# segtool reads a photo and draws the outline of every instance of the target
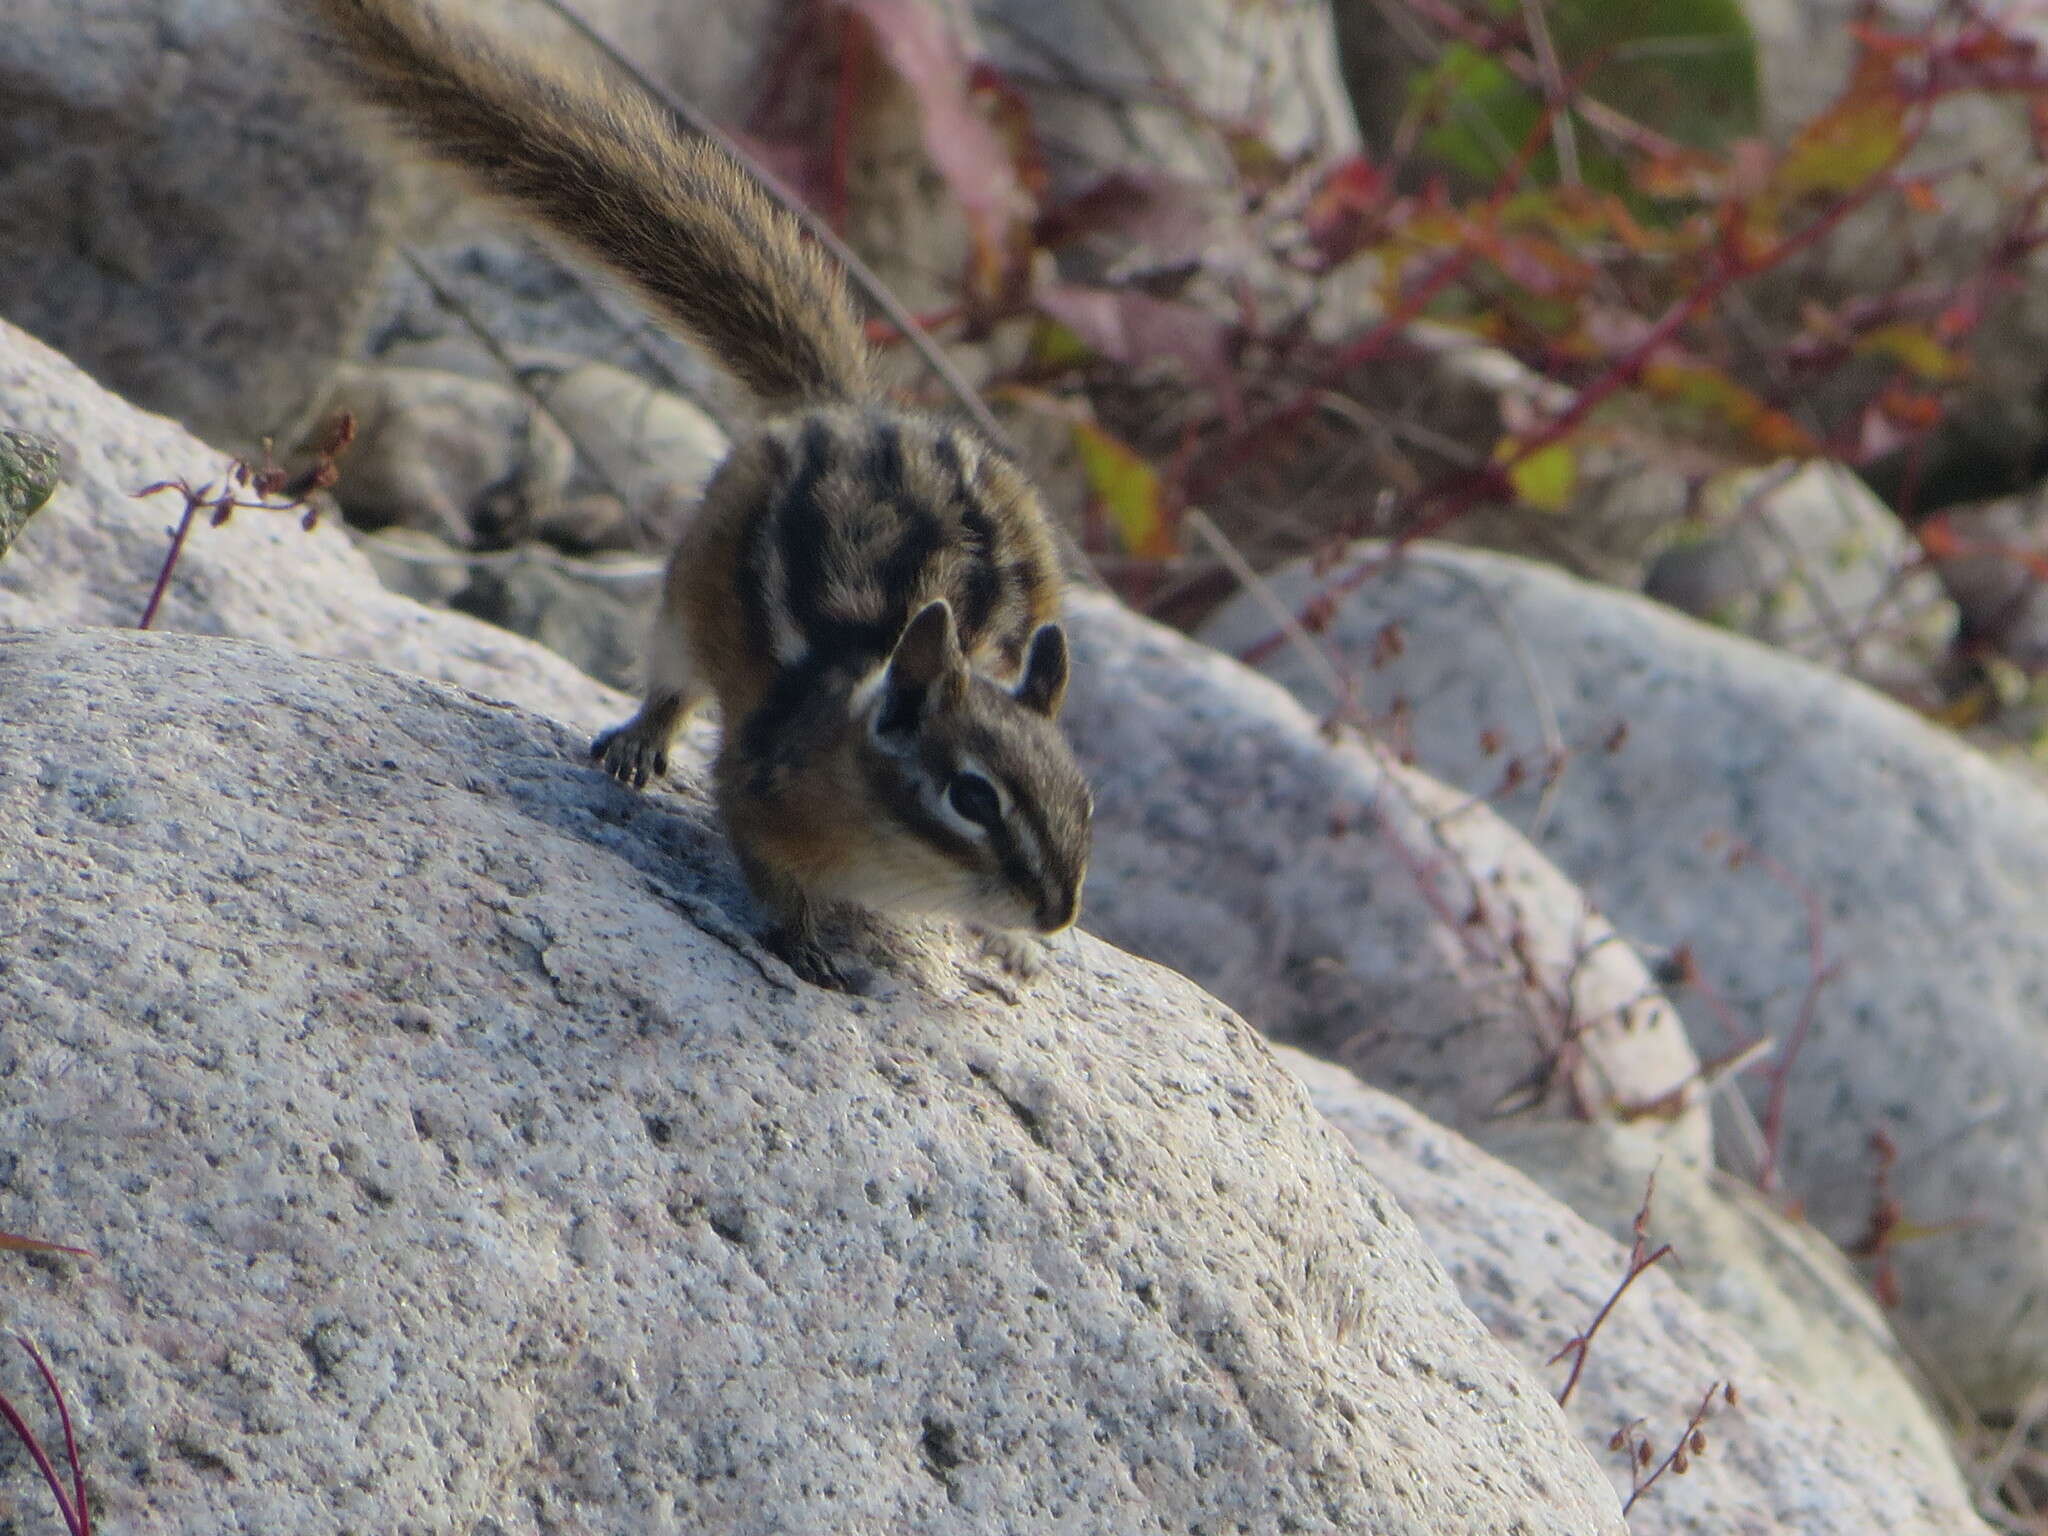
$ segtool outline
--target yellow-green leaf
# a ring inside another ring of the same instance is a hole
[[[1094,359],[1097,354],[1073,329],[1057,321],[1043,319],[1033,330],[1029,345],[1029,361],[1040,369],[1061,369],[1078,366]]]
[[[1146,558],[1165,558],[1175,551],[1162,483],[1156,471],[1130,447],[1092,422],[1078,421],[1074,425],[1076,446],[1093,495],[1114,526],[1127,553]]]
[[[1773,190],[1786,201],[1814,192],[1835,193],[1850,192],[1891,163],[1903,151],[1905,136],[1904,105],[1889,85],[1874,82],[1860,90],[1856,82],[1834,107],[1808,124],[1793,142],[1772,179]]]
[[[1578,467],[1576,455],[1569,445],[1561,443],[1552,444],[1520,458],[1515,457],[1520,451],[1513,439],[1504,439],[1496,455],[1508,463],[1507,474],[1519,500],[1525,505],[1539,510],[1556,513],[1566,510],[1577,483]]]
[[[1904,323],[1894,323],[1872,331],[1860,339],[1856,349],[1865,355],[1876,354],[1891,357],[1924,379],[1934,382],[1950,382],[1968,371],[1968,361],[1920,327]]]

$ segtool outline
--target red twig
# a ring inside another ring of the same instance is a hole
[[[1808,979],[1799,1010],[1782,1051],[1770,1069],[1771,1083],[1761,1129],[1764,1142],[1764,1160],[1757,1177],[1758,1189],[1768,1192],[1776,1187],[1790,1077],[1816,1017],[1820,994],[1838,973],[1839,965],[1824,959],[1825,913],[1819,893],[1780,863],[1744,844],[1738,844],[1730,854],[1731,866],[1752,862],[1802,903],[1808,958]]]
[[[1689,1468],[1691,1458],[1703,1453],[1707,1446],[1704,1426],[1712,1414],[1715,1395],[1720,1394],[1731,1407],[1739,1401],[1733,1384],[1716,1381],[1709,1386],[1669,1453],[1646,1472],[1655,1453],[1648,1439],[1641,1434],[1641,1420],[1636,1420],[1617,1431],[1610,1441],[1610,1449],[1629,1452],[1632,1490],[1623,1507],[1623,1515],[1668,1472],[1682,1476]]]
[[[7,1232],[0,1232],[0,1249],[34,1253],[59,1253],[78,1258],[90,1260],[96,1257],[90,1250]]]
[[[63,1392],[43,1356],[26,1336],[15,1336],[34,1364],[55,1404],[63,1433],[71,1481],[70,1494],[36,1434],[6,1395],[0,1392],[0,1415],[28,1451],[56,1501],[70,1536],[90,1536],[92,1530],[84,1480],[73,1424]]]
[[[1566,1342],[1547,1362],[1554,1365],[1569,1355],[1574,1356],[1571,1370],[1557,1397],[1560,1407],[1567,1403],[1584,1370],[1594,1338],[1623,1296],[1638,1277],[1672,1253],[1672,1247],[1668,1242],[1651,1251],[1648,1244],[1647,1225],[1654,1193],[1654,1171],[1646,1185],[1645,1197],[1633,1222],[1633,1239],[1625,1273],[1586,1329]]]
[[[1741,248],[1741,210],[1732,210],[1713,273],[1669,308],[1629,349],[1538,430],[1518,438],[1514,451],[1491,463],[1412,494],[1396,509],[1395,549],[1441,531],[1485,499],[1512,496],[1511,471],[1565,439],[1611,398],[1638,381],[1645,368],[1691,323],[1741,281],[1779,266],[1823,239],[1883,191],[1895,186],[1897,165],[1919,137],[1919,123],[1904,133],[1887,162],[1810,224],[1778,241],[1760,255],[1746,255]],[[1385,565],[1385,558],[1366,560],[1321,587],[1313,601],[1327,603],[1356,589]],[[1240,658],[1254,666],[1270,656],[1285,639],[1277,630],[1244,649]],[[1453,255],[1474,255],[1469,245]]]
[[[170,489],[182,490],[185,498],[184,510],[172,534],[171,542],[137,627],[144,630],[149,629],[156,615],[205,493],[196,494],[181,482],[156,484],[135,493],[138,499]]]
[[[174,490],[185,500],[183,510],[137,628],[150,629],[199,510],[207,509],[212,527],[226,523],[235,511],[302,511],[301,526],[310,533],[318,521],[318,508],[306,506],[308,497],[337,483],[336,459],[354,440],[356,425],[353,414],[343,411],[329,425],[316,446],[314,462],[292,475],[268,461],[259,470],[240,458],[231,462],[226,479],[219,488],[209,481],[196,488],[183,478],[155,483],[133,493],[139,499]],[[240,495],[246,487],[254,499]]]

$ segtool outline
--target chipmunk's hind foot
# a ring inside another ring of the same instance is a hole
[[[824,989],[865,996],[874,992],[877,979],[875,968],[842,947],[827,942],[817,933],[806,934],[789,928],[774,928],[762,936],[766,946],[804,981]]]

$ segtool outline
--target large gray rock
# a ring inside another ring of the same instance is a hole
[[[387,214],[362,155],[302,90],[291,40],[271,4],[237,0],[18,0],[0,28],[0,314],[42,337],[120,391],[226,445],[253,446],[265,433],[290,434],[330,362],[347,348],[373,294]]]
[[[429,368],[350,364],[336,370],[318,413],[321,423],[346,410],[357,425],[335,496],[354,525],[372,529],[399,526],[422,531],[461,547],[502,548],[521,541],[559,512],[573,470],[574,448],[555,418],[512,384]]]
[[[1337,156],[1357,146],[1356,129],[1339,74],[1330,13],[1325,5],[1244,6],[1229,0],[975,0],[974,10],[992,59],[1022,90],[1048,133],[1048,148],[1057,181],[1069,192],[1118,169],[1184,177],[1191,186],[1230,179],[1232,170],[1221,134],[1203,131],[1194,120],[1251,125],[1281,158],[1319,151]]]
[[[1096,1531],[1230,1529],[1622,1536],[1616,1500],[1548,1397],[1465,1310],[1414,1232],[1251,1029],[1177,977],[1077,937],[1022,1004],[1000,1001],[937,930],[910,940],[886,994],[860,1001],[803,986],[745,937],[742,889],[701,794],[633,795],[582,762],[579,739],[551,723],[426,683],[234,641],[67,630],[0,638],[0,1226],[80,1241],[98,1260],[23,1268],[0,1300],[0,1323],[39,1339],[71,1387],[107,1526],[180,1530]]]
[[[1930,698],[1932,681],[1956,636],[1959,615],[1937,576],[1922,565],[1919,547],[1895,516],[1851,470],[1828,460],[1810,460],[1718,475],[1694,497],[1698,521],[1665,531],[1666,546],[1649,568],[1643,590],[1695,617],[1744,633],[1877,686]]]
[[[2040,1002],[2048,990],[2039,914],[2048,904],[2048,804],[2037,790],[1875,693],[1770,650],[1525,562],[1438,547],[1422,549],[1342,603],[1326,636],[1374,712],[1406,698],[1421,765],[1476,792],[1500,788],[1503,760],[1482,750],[1482,732],[1497,732],[1505,755],[1542,751],[1550,730],[1574,752],[1554,786],[1539,773],[1493,802],[1589,890],[1634,942],[1656,950],[1686,946],[1710,988],[1679,999],[1704,1055],[1731,1046],[1713,995],[1726,999],[1740,1031],[1789,1040],[1813,975],[1812,921],[1825,976],[1788,1081],[1779,1172],[1816,1224],[1843,1245],[1867,1235],[1878,1195],[1871,1136],[1884,1130],[1899,1149],[1892,1180],[1914,1238],[1893,1247],[1906,1318],[1937,1364],[1988,1410],[2012,1406],[2048,1369],[2048,1061]],[[1220,613],[1205,634],[1225,651],[1243,651],[1270,628],[1262,605],[1241,599]],[[1267,665],[1313,708],[1325,708],[1321,682],[1284,648]],[[1277,598],[1298,608],[1313,588],[1308,572],[1293,569],[1273,583]],[[1371,658],[1389,622],[1404,638],[1398,657]],[[1749,1097],[1763,1116],[1767,1078],[1748,1074]],[[1738,850],[1759,856],[1731,870]]]
[[[1486,807],[1350,742],[1333,742],[1295,701],[1235,663],[1098,595],[1072,594],[1067,607],[1076,665],[1065,720],[1095,789],[1098,813],[1085,920],[1093,932],[1180,970],[1276,1036],[1337,1059],[1435,1117],[1481,1138],[1507,1114],[1638,1120],[1681,1159],[1705,1160],[1709,1144],[1696,1060],[1676,1017],[1634,954],[1573,886]]]
[[[1868,1443],[1901,1449],[1922,1462],[1955,1502],[1967,1503],[1951,1435],[1929,1406],[1929,1396],[1877,1303],[1849,1261],[1824,1237],[1728,1174],[1685,1166],[1627,1126],[1603,1126],[1590,1133],[1563,1134],[1554,1124],[1503,1128],[1490,1136],[1488,1150],[1625,1247],[1654,1178],[1646,1237],[1652,1246],[1670,1243],[1675,1257],[1667,1274],[1700,1306],[1746,1342],[1787,1385],[1828,1405]]]
[[[1068,719],[1101,801],[1086,921],[1109,938],[1185,971],[1271,1031],[1333,1051],[1462,1124],[1477,1125],[1512,1093],[1555,1114],[1621,1114],[1685,1084],[1697,1067],[1672,1010],[1657,998],[1641,967],[1550,867],[1480,807],[1430,826],[1446,792],[1406,776],[1393,783],[1364,755],[1326,745],[1311,718],[1272,684],[1105,600],[1080,597],[1072,610],[1079,663]],[[240,513],[226,527],[194,530],[160,620],[161,627],[251,638],[450,681],[590,730],[620,720],[632,706],[549,651],[458,615],[430,610],[384,589],[367,559],[331,526],[305,535],[294,517]],[[75,472],[0,569],[0,626],[134,622],[162,559],[173,500],[137,503],[131,490],[171,475],[218,479],[224,461],[170,424],[135,412],[33,341],[0,327],[0,389],[24,420],[68,447]],[[1678,1156],[1707,1156],[1706,1116],[1694,1103],[1657,1124]],[[715,737],[701,721],[679,759],[690,773]],[[1383,824],[1410,841],[1402,848],[1366,833],[1366,810],[1379,802]],[[626,618],[623,602],[610,628],[589,637],[593,656],[609,655]],[[413,575],[433,580],[432,550],[414,550]],[[1487,922],[1460,923],[1484,888]],[[1564,1072],[1546,1072],[1568,1035]]]
[[[430,610],[386,590],[331,516],[307,534],[294,513],[239,512],[223,528],[195,527],[177,566],[157,621],[160,628],[238,636],[380,664],[521,702],[563,720],[593,729],[619,719],[628,702],[552,654],[471,618]],[[58,444],[67,464],[64,483],[0,565],[0,629],[57,623],[131,625],[138,620],[164,558],[180,502],[173,494],[138,501],[137,489],[180,476],[196,485],[222,482],[229,462],[171,422],[143,413],[95,384],[66,359],[0,321],[0,392],[14,421]]]
[[[635,690],[641,677],[646,633],[663,583],[663,564],[640,557],[572,559],[536,544],[513,551],[465,557],[407,529],[365,538],[360,545],[389,587],[423,602],[436,602],[536,641],[592,677],[621,690]]]
[[[1880,1530],[1899,1536],[1986,1536],[1949,1452],[1913,1419],[1926,1420],[1903,1381],[1870,1374],[1859,1385],[1881,1401],[1846,1402],[1829,1385],[1790,1377],[1752,1346],[1749,1318],[1700,1296],[1685,1272],[1718,1256],[1684,1246],[1634,1281],[1600,1328],[1567,1407],[1574,1427],[1626,1496],[1631,1486],[1626,1461],[1608,1448],[1615,1431],[1636,1421],[1659,1458],[1670,1449],[1712,1383],[1734,1383],[1739,1400],[1718,1402],[1687,1472],[1662,1477],[1627,1513],[1632,1536],[1864,1536]],[[1533,1371],[1561,1391],[1570,1368],[1552,1356],[1589,1325],[1627,1271],[1627,1249],[1579,1219],[1525,1178],[1400,1102],[1323,1063],[1283,1049],[1281,1058],[1302,1077],[1313,1099],[1408,1210],[1473,1311]],[[1652,1212],[1666,1203],[1666,1165]]]

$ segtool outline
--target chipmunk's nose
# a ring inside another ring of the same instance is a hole
[[[1039,931],[1047,935],[1056,934],[1072,926],[1078,918],[1080,907],[1081,884],[1078,880],[1070,884],[1049,890],[1041,901],[1036,915]]]

